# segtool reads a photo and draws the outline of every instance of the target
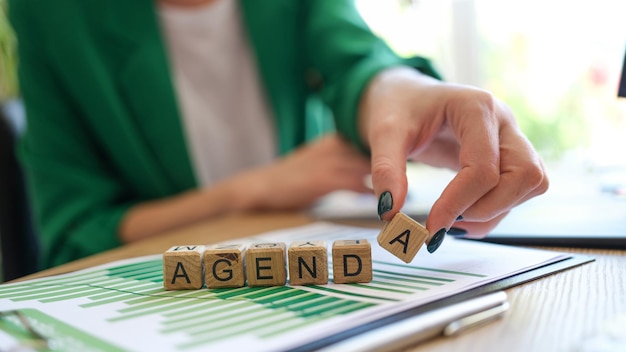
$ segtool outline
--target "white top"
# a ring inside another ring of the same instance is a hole
[[[247,39],[242,27],[237,0],[218,0],[213,4],[197,8],[185,8],[159,4],[159,10],[161,23],[169,54],[175,87],[191,159],[199,185],[208,185],[245,169],[269,163],[277,154],[274,126],[260,86],[257,71]]]

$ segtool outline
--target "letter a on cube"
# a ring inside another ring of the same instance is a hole
[[[270,242],[268,243],[256,243],[251,245],[246,252],[246,274],[249,286],[282,286],[286,284],[286,279],[287,275],[286,268],[286,247],[284,242]]]
[[[243,287],[245,284],[245,274],[244,270],[246,245],[242,244],[217,244],[207,247],[204,253],[205,283],[208,288],[232,288]]]
[[[324,241],[296,241],[291,243],[288,251],[289,271],[289,281],[290,285],[320,285],[328,283],[328,266],[327,249]]]
[[[163,254],[163,269],[164,289],[169,290],[201,289],[204,283],[202,272],[202,254],[204,250],[204,246],[198,245],[192,245],[188,246],[176,246],[172,247]]]
[[[428,230],[423,226],[403,213],[399,212],[393,217],[391,221],[385,224],[377,238],[379,245],[406,263],[410,263],[425,242],[429,235]]]
[[[372,256],[370,243],[364,239],[359,240],[338,240],[333,243],[332,251],[333,269],[333,281],[338,284],[351,283],[366,283],[372,281]]]

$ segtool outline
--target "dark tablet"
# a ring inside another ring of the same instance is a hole
[[[514,209],[483,241],[505,244],[524,245],[625,249],[626,247],[626,196],[613,190],[604,190],[595,188],[574,190],[570,195],[558,194],[547,194],[531,200]]]

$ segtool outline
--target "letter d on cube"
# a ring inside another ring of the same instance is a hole
[[[366,283],[372,281],[372,262],[371,245],[366,239],[360,240],[338,240],[334,242],[332,247],[333,271],[333,281],[338,284],[351,283]]]

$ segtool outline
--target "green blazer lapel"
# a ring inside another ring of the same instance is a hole
[[[242,17],[249,40],[257,60],[259,72],[276,120],[281,152],[286,153],[305,139],[303,101],[303,88],[295,83],[304,81],[297,76],[304,77],[304,71],[300,65],[302,52],[299,47],[298,39],[301,34],[297,31],[303,26],[299,23],[301,9],[300,0],[274,0],[270,1],[248,0],[240,0]]]
[[[169,65],[166,56],[165,45],[161,37],[154,1],[150,0],[106,0],[107,6],[104,14],[111,43],[118,53],[123,53],[119,72],[114,72],[121,94],[125,100],[131,117],[130,128],[135,128],[137,137],[145,146],[145,155],[154,165],[154,170],[160,174],[167,183],[165,193],[178,192],[195,186],[196,182],[193,172],[185,140],[183,128],[171,79]]]

